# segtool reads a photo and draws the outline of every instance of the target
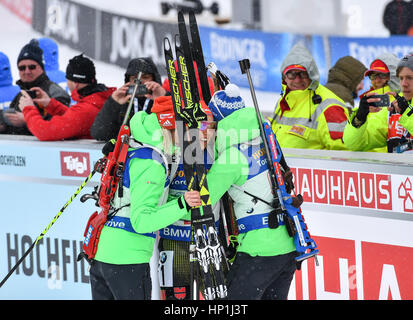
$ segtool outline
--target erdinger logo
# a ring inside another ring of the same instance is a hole
[[[403,208],[405,212],[413,213],[413,190],[412,183],[409,178],[406,178],[406,180],[400,184],[399,188],[398,189],[398,197],[403,200]]]
[[[62,176],[88,177],[90,171],[90,166],[89,153],[77,152],[68,152],[60,151],[61,167],[61,172]]]

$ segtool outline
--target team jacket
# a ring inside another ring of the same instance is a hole
[[[109,219],[102,231],[95,259],[105,263],[118,264],[127,264],[148,263],[153,253],[155,239],[152,233],[182,218],[188,211],[184,203],[183,197],[167,202],[166,201],[170,178],[174,173],[165,162],[165,150],[163,150],[161,129],[155,114],[148,114],[142,111],[135,114],[130,122],[131,132],[135,139],[160,150],[162,152],[153,152],[151,156],[134,156],[134,148],[130,149],[125,172],[124,197],[119,198],[117,192],[113,201],[114,208],[119,210],[113,218]]]
[[[160,230],[160,237],[165,239],[183,241],[190,241],[191,229],[190,215],[187,216]],[[183,195],[187,190],[187,186],[184,174],[183,164],[182,161],[179,164],[178,168],[169,188],[169,194],[172,199]],[[220,208],[221,210],[220,202],[217,202],[212,208],[216,224],[218,223],[220,216]],[[205,149],[204,156],[204,160],[206,170],[209,170],[213,161]]]
[[[273,256],[288,253],[295,250],[293,240],[288,234],[284,224],[275,229],[269,229],[266,217],[271,208],[241,191],[246,190],[256,196],[268,201],[273,200],[267,175],[268,170],[261,145],[259,128],[254,108],[244,108],[234,112],[230,115],[218,122],[216,144],[217,157],[207,175],[207,180],[211,197],[212,204],[216,203],[227,190],[234,201],[234,208],[240,231],[238,238],[239,244],[238,251],[247,253],[253,256]]]
[[[102,84],[97,85],[88,86],[80,90],[80,93],[76,90],[72,92],[72,99],[78,103],[68,107],[53,98],[52,98],[46,109],[52,118],[47,121],[43,119],[38,109],[34,106],[29,106],[24,108],[23,113],[29,130],[41,141],[52,141],[68,139],[88,139],[92,138],[90,134],[90,129],[96,116],[106,100],[116,88],[107,88]]]

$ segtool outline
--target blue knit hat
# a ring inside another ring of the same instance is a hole
[[[208,106],[212,113],[215,121],[219,121],[233,113],[235,111],[244,108],[245,104],[243,100],[240,95],[240,91],[238,87],[234,84],[230,83],[225,88],[225,90],[221,90],[216,92],[211,99]]]

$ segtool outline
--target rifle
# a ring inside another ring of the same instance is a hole
[[[284,219],[289,235],[293,237],[295,246],[297,251],[300,255],[295,258],[299,270],[302,261],[314,256],[317,266],[318,264],[316,255],[319,253],[316,243],[311,237],[309,233],[299,206],[302,202],[301,194],[293,198],[286,190],[285,185],[280,166],[281,154],[281,149],[272,130],[270,123],[267,122],[263,125],[262,117],[258,107],[258,103],[256,97],[250,73],[250,63],[248,59],[239,61],[242,74],[246,74],[248,79],[253,102],[256,112],[260,129],[260,133],[265,149],[271,185],[274,197],[273,206],[275,210],[269,214],[268,221],[269,228],[274,228],[278,226],[278,216],[282,215]],[[271,143],[271,150],[268,144]]]
[[[119,197],[123,197],[123,174],[127,153],[129,146],[130,129],[127,124],[132,107],[134,98],[137,91],[142,73],[140,71],[135,81],[133,90],[124,119],[121,125],[113,151],[109,152],[107,156],[99,160],[101,163],[99,172],[102,173],[99,188],[95,195],[98,195],[97,203],[101,210],[98,214],[97,210],[91,215],[87,223],[84,235],[85,238],[82,247],[83,251],[78,256],[78,261],[84,257],[89,261],[95,257],[101,232],[108,218],[109,211],[111,207],[111,202],[117,190]],[[91,197],[82,198],[83,202]],[[91,198],[95,198],[93,195]]]

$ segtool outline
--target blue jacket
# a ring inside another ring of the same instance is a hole
[[[8,57],[2,52],[0,52],[0,110],[4,109],[8,109],[9,106],[14,97],[20,92],[19,86],[13,84],[11,71],[10,64]]]

